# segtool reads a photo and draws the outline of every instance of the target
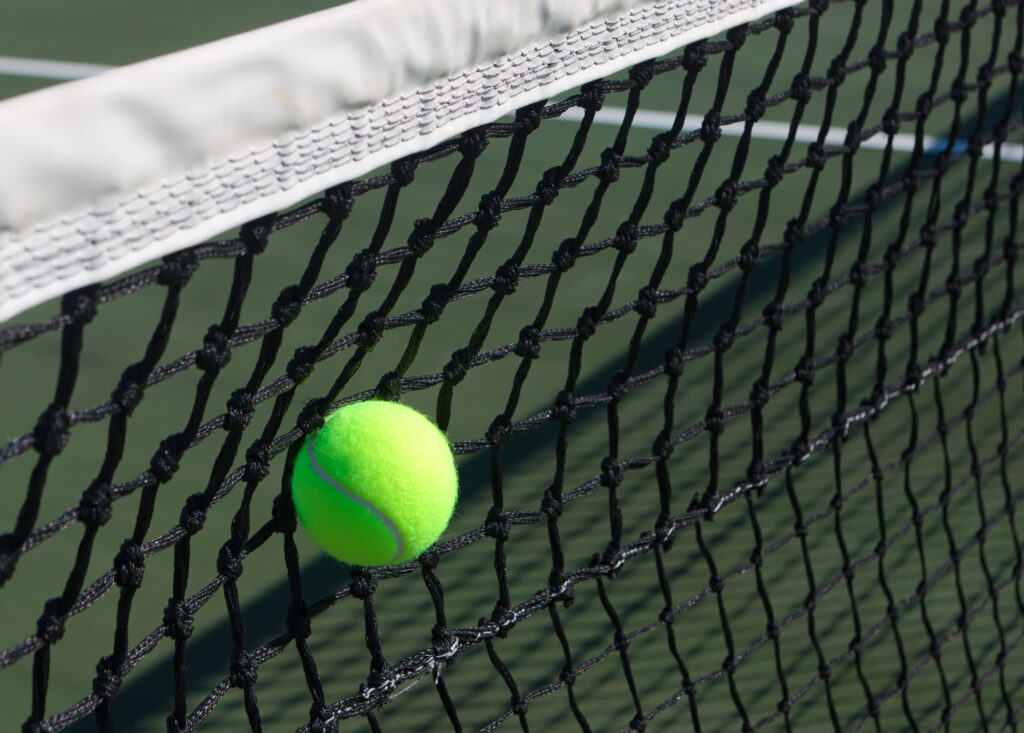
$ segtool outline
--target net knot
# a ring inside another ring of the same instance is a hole
[[[655,458],[660,461],[665,461],[671,456],[674,450],[674,446],[670,437],[663,430],[655,439],[652,449],[652,453]]]
[[[677,378],[681,376],[684,370],[685,360],[683,350],[677,346],[665,352],[665,371],[671,378]]]
[[[602,460],[601,467],[600,481],[602,485],[610,489],[614,489],[621,485],[623,478],[623,470],[621,465],[614,457],[608,456]]]
[[[706,41],[698,41],[686,47],[682,60],[682,65],[685,70],[692,73],[699,72],[704,69],[708,61],[708,50]]]
[[[812,308],[817,309],[823,304],[826,296],[827,284],[820,278],[814,281],[808,293],[808,300]]]
[[[721,434],[724,429],[724,413],[720,405],[712,404],[707,410],[704,422],[706,428],[711,434],[716,436]]]
[[[604,101],[604,95],[601,82],[592,82],[582,86],[579,93],[579,106],[586,112],[597,112],[602,108]]]
[[[297,422],[300,429],[306,435],[312,435],[322,428],[324,424],[324,417],[322,413],[323,403],[322,399],[318,398],[311,400],[305,405],[300,412]]]
[[[57,403],[51,403],[43,412],[33,430],[33,446],[38,453],[45,456],[56,456],[64,449],[70,437],[69,429],[70,425],[70,418],[64,406]]]
[[[148,375],[146,366],[140,362],[136,362],[125,369],[122,373],[118,384],[111,396],[111,400],[123,412],[130,415],[143,398],[145,385]]]
[[[386,401],[395,401],[400,394],[403,383],[402,379],[395,371],[389,371],[382,375],[375,389],[375,399]]]
[[[688,697],[694,697],[697,693],[697,685],[692,679],[687,676],[681,680],[681,688]]]
[[[413,182],[415,178],[416,169],[418,166],[418,161],[413,157],[407,157],[394,162],[391,166],[391,173],[394,178],[396,183],[401,187],[407,186]]]
[[[162,440],[150,461],[150,471],[159,484],[169,482],[179,468],[179,463],[184,451],[182,444],[184,440],[180,433],[174,433]]]
[[[733,51],[739,50],[744,44],[746,39],[750,33],[745,26],[736,26],[727,31],[726,37]]]
[[[231,351],[230,336],[219,324],[212,324],[203,338],[203,347],[195,353],[196,366],[201,370],[218,370],[224,367],[230,360]]]
[[[988,188],[984,193],[984,202],[986,210],[992,213],[996,212],[998,210],[1000,203],[1000,199],[998,191],[993,188]]]
[[[813,84],[809,75],[805,73],[799,73],[794,77],[791,88],[791,94],[793,99],[800,104],[805,104],[809,102],[812,96],[813,90]]]
[[[969,94],[966,82],[962,78],[958,78],[953,81],[950,93],[951,99],[958,104],[961,104],[967,100]]]
[[[499,506],[492,506],[488,513],[484,526],[485,535],[491,538],[503,541],[507,541],[510,534],[510,524],[508,515]]]
[[[767,466],[761,461],[753,461],[748,467],[747,472],[747,476],[752,488],[761,489],[767,484],[769,474]]]
[[[539,183],[536,188],[536,194],[544,205],[550,205],[559,194],[559,189],[558,185],[562,178],[561,170],[556,167],[545,170]]]
[[[1024,73],[1024,54],[1018,51],[1013,51],[1008,56],[1008,65],[1010,70],[1013,75],[1019,75]]]
[[[463,157],[470,160],[474,160],[480,157],[488,145],[488,139],[483,129],[478,128],[464,132],[459,142],[459,150]]]
[[[250,653],[244,649],[236,648],[232,650],[230,661],[229,683],[232,687],[241,688],[249,688],[253,686],[257,679],[257,667]]]
[[[766,325],[772,330],[778,331],[782,329],[783,323],[783,310],[781,305],[777,302],[773,301],[768,304],[763,311],[763,315]]]
[[[878,209],[884,199],[884,191],[881,185],[877,184],[873,184],[866,189],[865,200],[868,207],[872,212]]]
[[[849,123],[847,129],[847,133],[844,142],[844,146],[848,154],[852,154],[856,153],[860,146],[863,138],[861,127],[856,121]]]
[[[364,249],[356,255],[345,270],[346,284],[351,291],[362,292],[368,289],[374,281],[376,276],[376,257],[372,250]]]
[[[228,431],[242,431],[250,422],[255,410],[255,398],[246,388],[240,388],[233,391],[227,402],[227,409],[224,420],[224,429]]]
[[[443,378],[446,384],[456,385],[462,381],[466,376],[469,364],[469,356],[465,349],[458,349],[452,353],[450,360],[445,365],[442,370]]]
[[[182,600],[170,598],[163,615],[163,622],[166,636],[175,640],[184,640],[190,638],[194,630],[193,611],[189,604]]]
[[[276,495],[273,504],[272,515],[279,531],[285,534],[293,534],[297,528],[297,517],[293,502],[289,496],[283,493]]]
[[[715,205],[724,212],[728,212],[735,208],[738,201],[739,186],[735,181],[726,179],[716,191],[715,196]]]
[[[235,581],[243,574],[243,567],[240,556],[232,546],[231,540],[222,545],[218,553],[216,564],[218,574],[229,580]]]
[[[103,656],[97,664],[96,669],[97,675],[94,679],[92,685],[93,693],[103,700],[110,700],[116,695],[120,687],[122,679],[118,671],[118,666],[114,658],[110,656]]]
[[[630,387],[628,375],[622,371],[617,371],[611,376],[607,390],[608,394],[616,401],[621,401],[629,391]]]
[[[428,296],[422,302],[420,310],[425,322],[429,325],[438,321],[444,310],[450,298],[450,289],[448,285],[443,283],[432,285]]]
[[[1003,18],[1007,11],[1008,4],[1007,0],[993,0],[992,7],[994,14],[997,18]]]
[[[41,720],[34,718],[30,718],[22,723],[21,733],[48,733]]]
[[[247,223],[240,228],[239,237],[243,244],[247,254],[253,256],[261,254],[265,250],[276,219],[276,214],[271,214]]]
[[[659,166],[669,158],[674,138],[671,133],[665,132],[654,136],[647,152],[651,165],[655,167]]]
[[[530,325],[520,330],[514,353],[521,358],[530,359],[535,359],[539,357],[541,348],[540,339],[540,331],[536,326]]]
[[[934,97],[927,92],[920,95],[916,102],[915,109],[919,118],[925,118],[931,113],[934,107]]]
[[[136,589],[141,586],[145,567],[145,555],[140,545],[131,540],[125,540],[114,559],[114,580],[119,587],[124,588]]]
[[[867,265],[862,261],[857,260],[851,267],[850,272],[850,281],[855,287],[860,288],[864,287],[867,283],[868,278]]]
[[[642,713],[636,713],[631,720],[629,726],[629,731],[631,732],[642,733],[647,730],[647,721],[645,717]]]
[[[524,132],[528,134],[533,132],[540,127],[542,119],[542,114],[544,107],[543,102],[518,109],[515,116],[519,128]]]
[[[887,63],[887,53],[883,45],[874,45],[868,55],[869,68],[876,74],[880,74],[886,69]]]
[[[1013,264],[1017,261],[1019,252],[1018,246],[1012,237],[1008,237],[1004,240],[1003,247],[1003,254],[1008,264]]]
[[[759,408],[763,408],[769,401],[771,393],[769,388],[763,379],[759,379],[754,382],[751,392],[750,398],[754,405]]]
[[[789,449],[789,453],[795,465],[803,463],[810,455],[810,447],[806,439],[800,437],[792,442]]]
[[[601,154],[601,162],[596,171],[596,177],[600,180],[609,183],[617,181],[620,176],[622,157],[618,152],[611,148],[605,148]]]
[[[648,86],[654,76],[654,64],[651,60],[635,65],[629,72],[628,76],[633,81],[635,89],[642,90]]]
[[[716,352],[724,352],[729,350],[734,343],[736,334],[734,324],[727,322],[718,329],[713,339],[713,347]]]
[[[666,211],[663,219],[667,227],[673,232],[677,232],[681,229],[686,217],[686,211],[684,205],[678,200],[672,203]]]
[[[349,586],[352,596],[360,600],[365,600],[370,598],[376,590],[377,584],[376,580],[367,568],[360,566],[353,566],[350,572],[352,579]]]
[[[764,92],[759,88],[752,91],[748,96],[745,111],[745,116],[748,121],[752,122],[756,122],[763,118],[766,113],[765,96]]]
[[[408,239],[407,244],[412,254],[416,258],[420,258],[430,250],[434,243],[436,235],[436,230],[432,220],[427,218],[422,218],[415,221],[413,230]]]
[[[698,263],[690,267],[688,275],[687,286],[691,295],[696,295],[705,289],[709,281],[706,266],[702,263]]]
[[[335,715],[331,712],[330,708],[320,703],[313,703],[311,707],[310,733],[337,733],[338,729],[338,723]]]
[[[717,110],[713,109],[708,111],[703,119],[700,132],[700,138],[704,143],[709,144],[715,143],[720,139],[722,134],[720,113]]]
[[[905,171],[901,179],[902,186],[907,193],[914,193],[919,189],[921,180],[920,172],[915,169],[912,169]]]
[[[552,419],[564,425],[570,424],[575,418],[576,414],[575,399],[573,393],[567,390],[561,390],[556,398],[555,405],[552,411]]]
[[[498,268],[493,279],[491,286],[494,291],[502,295],[507,296],[514,293],[518,284],[519,278],[519,270],[518,265],[514,259],[509,259]]]
[[[560,681],[567,685],[573,685],[579,674],[573,669],[567,665],[562,668],[559,677]]]
[[[643,287],[639,292],[635,307],[635,311],[643,318],[648,320],[653,318],[656,313],[658,303],[656,290],[648,285]]]
[[[344,184],[326,189],[322,204],[322,211],[333,221],[344,221],[350,214],[354,206],[354,200],[353,187],[351,183]]]
[[[802,242],[804,237],[804,232],[802,222],[798,219],[790,219],[787,223],[783,238],[786,244],[790,248],[794,248]]]
[[[618,251],[624,254],[628,255],[633,253],[637,247],[638,235],[638,227],[632,222],[627,221],[619,225],[612,243],[612,246]]]
[[[270,451],[266,442],[262,439],[256,439],[246,450],[245,455],[246,463],[244,471],[244,477],[247,482],[259,482],[269,474],[269,470]]]
[[[437,568],[440,560],[440,555],[434,547],[430,547],[420,555],[417,559],[421,567],[425,570],[433,570]]]
[[[785,161],[780,155],[774,155],[769,158],[764,175],[769,188],[773,188],[783,181],[785,170]]]
[[[44,610],[37,622],[37,636],[47,645],[53,645],[62,638],[65,632],[65,615],[62,600],[58,597],[47,600],[44,605]]]
[[[157,283],[172,288],[181,289],[188,283],[198,266],[198,260],[194,248],[165,257],[164,262],[157,275]]]
[[[516,694],[511,699],[511,709],[512,713],[518,716],[524,716],[528,709],[528,702],[520,695]]]
[[[97,308],[95,296],[96,290],[95,285],[65,294],[61,302],[61,310],[64,315],[69,317],[72,323],[86,325],[92,321],[96,314]]]
[[[113,493],[111,485],[106,481],[97,478],[90,485],[83,494],[78,509],[78,519],[87,525],[103,526],[109,520],[112,514],[111,506],[113,499]]]
[[[796,380],[800,383],[808,387],[812,385],[814,380],[815,371],[813,358],[804,355],[799,361],[795,371]]]
[[[795,20],[792,10],[787,8],[779,11],[773,19],[773,23],[777,31],[784,35],[788,35],[792,30],[794,26]],[[814,3],[811,4],[813,8]]]
[[[286,287],[281,291],[271,308],[271,315],[278,323],[280,327],[287,327],[297,318],[301,310],[304,290],[301,286],[293,284]]]
[[[459,641],[458,636],[446,627],[440,624],[435,624],[432,629],[432,639],[433,655],[436,661],[448,661],[454,659],[455,653],[459,646]]]
[[[184,531],[190,536],[194,535],[202,529],[205,523],[206,513],[206,502],[203,494],[197,492],[190,495],[186,500],[179,517],[179,524]]]
[[[505,444],[511,436],[512,431],[507,418],[503,415],[498,415],[491,423],[485,435],[488,445],[495,447],[499,447]]]
[[[947,293],[954,299],[959,298],[962,293],[963,282],[962,279],[954,274],[950,274],[946,279],[945,288]]]
[[[482,195],[479,204],[475,224],[478,230],[485,232],[492,230],[498,225],[501,219],[502,207],[502,196],[496,191],[491,191]]]
[[[300,639],[307,639],[311,633],[311,621],[306,603],[302,598],[291,600],[288,609],[288,614],[286,620],[286,628],[293,638]]]
[[[556,520],[561,516],[563,508],[563,503],[560,497],[556,496],[552,487],[548,487],[544,492],[541,504],[541,512],[545,514],[549,519]]]
[[[579,254],[580,248],[575,239],[569,239],[563,240],[552,256],[552,261],[559,273],[563,273],[572,268]]]
[[[367,351],[371,350],[378,344],[382,337],[386,322],[385,316],[377,311],[373,311],[366,315],[358,328],[357,339],[360,346]]]
[[[984,137],[979,133],[975,133],[970,136],[968,143],[968,153],[971,158],[975,160],[979,159],[984,155],[985,141]]]
[[[833,59],[830,63],[828,71],[828,77],[834,86],[839,86],[844,82],[847,75],[847,70],[841,57],[838,57]]]
[[[581,341],[585,341],[595,334],[600,316],[597,308],[593,307],[587,307],[583,312],[577,321],[576,327],[577,337]]]
[[[824,169],[827,161],[827,156],[824,146],[816,142],[808,145],[808,166],[816,171],[820,171]]]

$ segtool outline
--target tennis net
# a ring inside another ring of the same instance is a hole
[[[124,143],[133,157],[81,183],[103,140],[69,159],[48,203],[31,204],[10,178],[0,181],[0,252],[9,265],[0,279],[0,382],[4,403],[0,466],[9,531],[0,538],[3,704],[28,730],[493,730],[504,724],[528,730],[1017,729],[1024,709],[1021,446],[1024,357],[1017,269],[1024,132],[1024,7],[1019,0],[816,0],[803,4],[751,0],[548,4],[524,1],[505,13],[448,1],[387,17],[398,2],[362,3],[0,105],[0,131],[64,103],[141,84],[139,110],[212,58],[236,70],[271,38],[311,49],[311,77],[284,80],[346,109],[291,135],[265,79],[236,78],[256,120],[224,151],[208,129],[181,145],[165,183],[149,182],[144,151],[167,150],[146,136]],[[296,526],[289,476],[303,439],[339,406],[364,399],[400,400],[427,412],[450,437],[461,469],[460,507],[446,536],[416,561],[386,568],[346,567],[324,557]],[[339,27],[353,34],[345,57],[356,77],[359,40],[383,27],[417,54],[417,28],[474,63],[427,86],[439,55],[372,103],[314,73]],[[108,110],[81,112],[101,127]],[[204,103],[224,91],[214,80]]]

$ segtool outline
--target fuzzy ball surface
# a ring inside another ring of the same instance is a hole
[[[321,430],[308,437],[295,464],[292,480],[293,497],[299,519],[315,542],[329,554],[346,563],[372,566],[398,563],[413,559],[433,544],[445,530],[454,511],[458,490],[458,479],[453,455],[446,436],[426,416],[407,406],[395,402],[369,401],[345,406],[329,417]]]

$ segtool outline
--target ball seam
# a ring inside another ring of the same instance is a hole
[[[400,532],[392,520],[379,508],[371,502],[350,492],[344,485],[325,472],[318,462],[314,450],[315,438],[307,442],[307,452],[311,467],[316,474],[329,485],[348,498],[371,511],[391,533],[396,543],[397,550],[394,556],[389,562],[395,564],[404,552],[404,543]]]

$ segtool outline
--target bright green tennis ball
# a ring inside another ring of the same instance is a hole
[[[370,401],[345,406],[328,418],[322,430],[308,437],[293,469],[292,488],[297,514],[309,534],[326,552],[346,563],[372,566],[397,563],[413,559],[433,544],[447,527],[457,499],[458,480],[453,455],[446,437],[427,417],[409,407],[394,402]]]

